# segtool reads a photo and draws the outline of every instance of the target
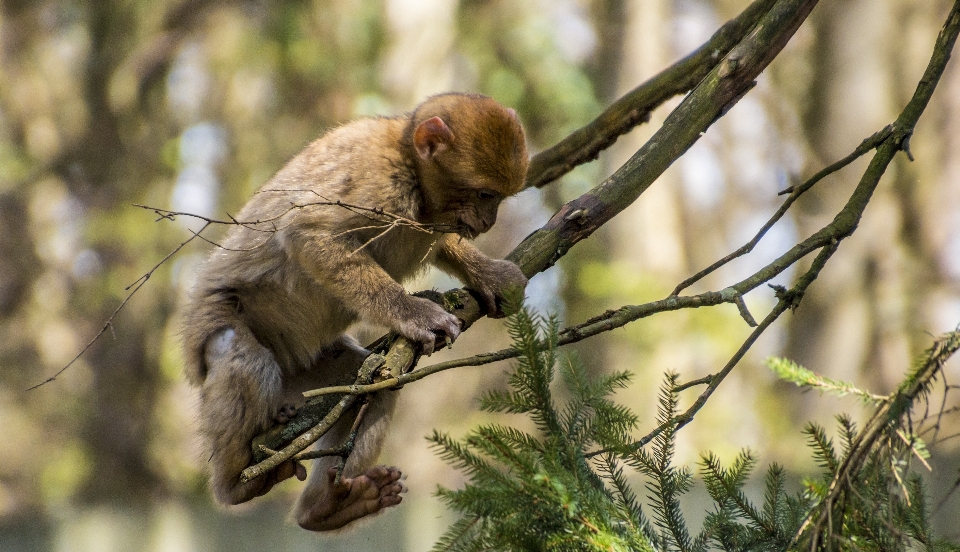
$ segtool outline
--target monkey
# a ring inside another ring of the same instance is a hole
[[[293,417],[303,391],[328,385],[355,373],[368,352],[344,332],[358,320],[385,326],[419,345],[423,354],[431,354],[436,346],[458,338],[461,321],[432,301],[409,294],[401,284],[431,265],[457,278],[477,294],[491,317],[503,316],[501,300],[510,288],[525,289],[527,278],[515,263],[488,258],[468,241],[489,230],[495,223],[500,202],[523,188],[528,161],[525,136],[516,112],[483,95],[449,93],[431,97],[403,116],[358,119],[330,131],[306,146],[261,187],[235,217],[236,222],[198,270],[180,319],[187,380],[199,389],[198,426],[211,466],[211,486],[216,500],[236,505],[267,493],[278,482],[293,477],[306,480],[306,468],[288,460],[269,474],[241,484],[239,476],[252,460],[251,439],[274,424]],[[382,392],[371,397],[353,448],[337,480],[337,458],[318,458],[292,513],[299,526],[312,531],[332,531],[401,502],[405,484],[397,467],[375,466],[396,401],[396,392]],[[351,430],[347,415],[315,445],[320,449],[338,446]]]

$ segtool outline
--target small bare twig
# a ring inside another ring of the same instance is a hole
[[[30,391],[54,381],[77,361],[85,353],[93,346],[108,329],[112,329],[113,322],[122,309],[128,304],[131,299],[152,276],[158,269],[184,247],[199,236],[195,234],[181,243],[133,283],[127,286],[124,290],[129,292],[120,304],[107,319],[101,328],[75,356],[57,372],[43,381],[25,389]],[[210,223],[206,223],[201,230],[205,229]]]
[[[385,230],[368,240],[352,253],[358,252],[393,228],[402,226],[429,233],[449,231],[449,225],[433,224],[423,224],[401,216],[386,212],[382,209],[351,204],[337,200],[333,201],[328,200],[298,204],[293,202],[287,210],[273,217],[248,221],[241,221],[228,214],[228,219],[218,219],[187,212],[176,211],[139,204],[132,206],[154,212],[158,217],[155,221],[174,221],[179,217],[195,219],[204,223],[199,230],[188,229],[192,236],[180,243],[149,270],[124,289],[130,292],[107,319],[99,330],[71,360],[50,377],[26,389],[30,391],[54,381],[81,358],[108,330],[112,330],[114,320],[134,296],[159,268],[192,241],[198,239],[223,250],[243,252],[255,250],[265,242],[250,248],[242,249],[229,248],[204,236],[203,232],[212,226],[239,226],[252,231],[273,234],[282,229],[275,224],[292,211],[318,206],[334,206],[363,214],[372,220],[384,223]],[[376,220],[375,216],[384,217]],[[301,192],[305,190],[288,190]]]
[[[751,240],[736,250],[680,283],[671,294],[676,296],[682,291],[728,263],[742,256],[751,252],[767,232],[782,218],[797,199],[825,177],[844,168],[870,151],[876,148],[886,140],[892,132],[892,125],[888,126],[865,139],[851,154],[819,171],[799,186],[791,186],[782,191],[777,195],[789,194],[786,200],[774,214],[761,228]]]
[[[334,448],[300,452],[292,458],[296,461],[302,461],[336,455],[345,458],[351,454],[355,446],[355,441],[361,424],[364,419],[369,407],[369,401],[365,401],[358,412],[347,436],[341,444]],[[338,473],[338,479],[340,474]]]

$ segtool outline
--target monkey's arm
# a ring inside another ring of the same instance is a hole
[[[517,265],[509,261],[489,258],[467,241],[456,235],[449,234],[442,238],[434,264],[443,271],[459,279],[470,289],[479,292],[483,299],[489,316],[496,318],[504,316],[500,303],[506,290],[513,288],[525,289],[528,280]]]
[[[327,233],[314,231],[294,241],[291,253],[302,267],[326,290],[359,314],[362,319],[388,326],[410,340],[421,343],[425,354],[431,354],[437,341],[442,343],[445,336],[454,339],[461,333],[458,319],[438,305],[426,299],[412,296],[379,265],[363,248],[359,240],[342,237],[334,237]],[[396,255],[403,255],[404,251],[397,251]]]

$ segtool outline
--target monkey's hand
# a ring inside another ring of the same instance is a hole
[[[271,472],[265,475],[260,476],[265,478],[263,485],[253,496],[262,496],[268,493],[274,486],[283,481],[292,477],[296,477],[301,482],[307,480],[307,472],[305,467],[299,462],[295,460],[289,460],[280,464]],[[254,497],[245,499],[248,500]]]
[[[423,354],[430,355],[438,344],[444,344],[448,337],[452,342],[459,336],[461,329],[459,319],[435,303],[427,299],[406,295],[394,328],[403,336],[422,345]]]
[[[471,275],[470,281],[467,283],[469,288],[479,293],[483,300],[488,316],[492,318],[501,318],[505,316],[502,302],[507,291],[513,289],[525,290],[528,280],[517,265],[512,262],[504,260],[487,259],[479,271]]]

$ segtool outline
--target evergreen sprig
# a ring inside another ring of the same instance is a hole
[[[438,489],[439,496],[462,516],[437,543],[434,550],[653,550],[643,531],[650,528],[613,452],[591,462],[586,457],[588,450],[609,445],[624,446],[638,418],[626,408],[610,401],[610,394],[629,383],[629,374],[619,373],[599,378],[589,378],[581,363],[573,357],[560,357],[557,352],[558,326],[556,319],[539,317],[524,309],[509,317],[507,326],[515,346],[522,354],[509,378],[510,389],[485,393],[480,406],[488,412],[526,414],[536,423],[537,435],[496,424],[480,426],[460,442],[436,431],[430,439],[442,458],[464,472],[470,480],[461,490]],[[568,399],[557,402],[550,387],[557,374]]]
[[[702,455],[698,471],[714,504],[698,533],[692,534],[679,500],[694,486],[692,470],[674,465],[680,388],[677,375],[667,374],[659,392],[656,424],[661,429],[646,448],[638,447],[632,434],[639,422],[632,410],[611,401],[611,394],[631,381],[627,372],[591,378],[577,358],[557,353],[558,320],[540,317],[520,308],[506,322],[520,357],[509,377],[509,389],[485,393],[480,406],[488,412],[526,415],[535,423],[535,434],[500,424],[484,424],[459,441],[436,431],[430,439],[442,458],[463,472],[469,480],[461,490],[438,489],[440,498],[461,515],[433,548],[438,551],[635,550],[698,552],[714,549],[733,551],[831,550],[901,551],[917,549],[960,552],[959,546],[932,538],[924,484],[908,463],[914,455],[924,461],[928,454],[913,425],[903,423],[915,403],[923,398],[947,357],[960,348],[960,335],[950,333],[936,343],[893,395],[879,397],[845,382],[827,379],[784,359],[770,363],[786,380],[840,394],[853,394],[877,406],[874,419],[861,431],[848,416],[838,416],[838,447],[822,427],[809,423],[803,431],[820,473],[806,479],[796,492],[788,494],[785,469],[774,463],[766,470],[762,503],[753,503],[744,490],[758,464],[752,453],[743,450],[727,467],[710,451]],[[644,477],[644,496],[640,499],[624,468],[631,467]],[[828,508],[830,525],[825,528],[813,520]]]
[[[887,396],[874,394],[851,383],[840,380],[831,379],[798,365],[792,360],[774,357],[767,360],[768,367],[781,379],[791,382],[800,387],[815,388],[841,397],[852,394],[867,403],[879,403],[889,400]]]

